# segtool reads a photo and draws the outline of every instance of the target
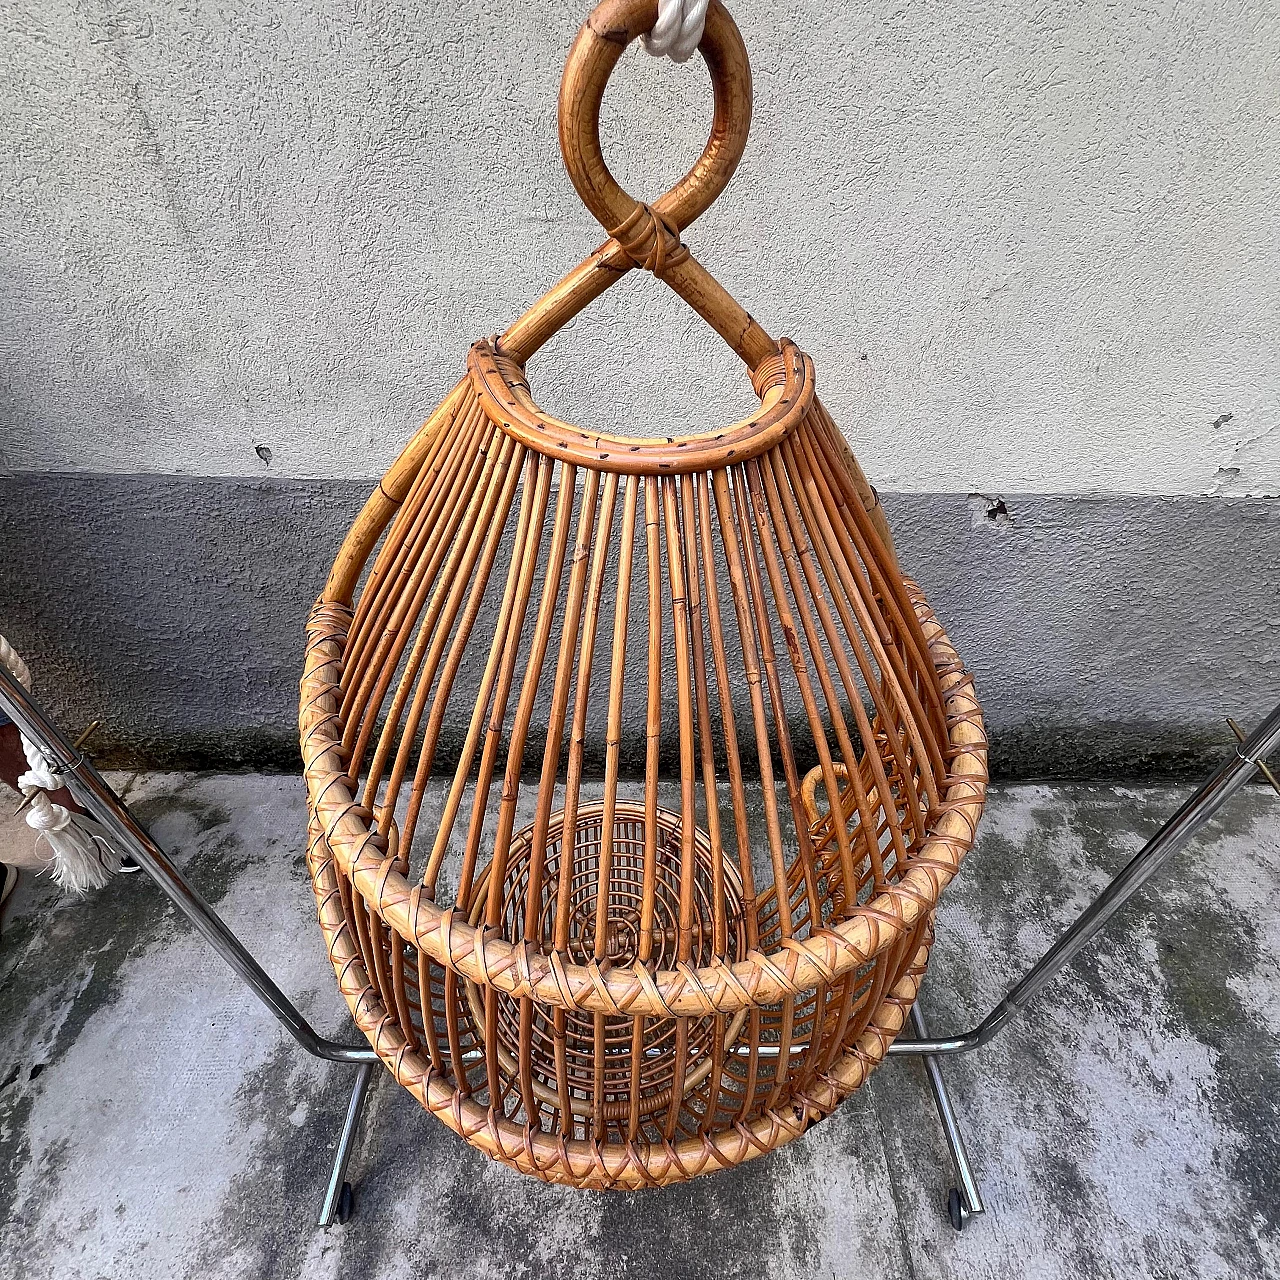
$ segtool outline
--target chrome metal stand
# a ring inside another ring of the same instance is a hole
[[[985,1209],[941,1070],[940,1057],[969,1052],[985,1045],[1030,1005],[1046,986],[1092,941],[1118,911],[1184,846],[1235,792],[1261,772],[1280,794],[1280,788],[1265,759],[1280,743],[1280,708],[1278,704],[1251,734],[1245,735],[1232,726],[1241,742],[1236,751],[1201,785],[977,1027],[958,1035],[931,1039],[917,1004],[912,1011],[913,1039],[895,1041],[889,1048],[889,1054],[921,1056],[956,1170],[957,1185],[949,1190],[948,1212],[954,1227],[958,1230]]]
[[[942,1072],[940,1058],[979,1049],[1008,1025],[1085,948],[1120,910],[1244,784],[1260,771],[1280,791],[1265,759],[1280,743],[1280,708],[1279,704],[1250,735],[1237,731],[1241,745],[1181,807],[977,1027],[955,1036],[931,1038],[918,1003],[910,1012],[914,1039],[894,1041],[889,1054],[921,1056],[956,1172],[956,1184],[949,1192],[948,1213],[956,1230],[986,1210]],[[0,665],[0,705],[28,739],[42,745],[53,771],[65,781],[79,802],[106,828],[119,848],[131,855],[219,955],[247,984],[305,1051],[322,1060],[359,1064],[319,1220],[322,1228],[349,1219],[355,1200],[346,1173],[378,1057],[369,1046],[340,1043],[320,1036],[142,827],[81,750],[71,744],[28,692]]]
[[[948,1191],[947,1212],[954,1230],[961,1231],[971,1219],[984,1213],[985,1208],[963,1136],[938,1059],[935,1055],[926,1054],[922,1056],[926,1075],[937,1109],[956,1175],[956,1184]],[[924,1017],[917,1002],[911,1010],[912,1028],[917,1041],[923,1042],[929,1039]]]
[[[349,1218],[354,1198],[346,1176],[356,1131],[378,1057],[369,1046],[342,1043],[320,1036],[237,937],[136,820],[128,808],[83,753],[71,744],[32,696],[0,664],[0,707],[30,741],[41,745],[53,771],[63,780],[81,805],[108,831],[116,848],[132,857],[228,966],[254,991],[264,1005],[306,1052],[324,1061],[360,1064],[319,1222],[322,1228]]]
[[[376,1061],[360,1063],[337,1147],[328,1185],[318,1221],[319,1226],[326,1228],[336,1220],[344,1224],[354,1212],[354,1194],[352,1185],[346,1176],[351,1155],[354,1148],[356,1134],[376,1067]]]

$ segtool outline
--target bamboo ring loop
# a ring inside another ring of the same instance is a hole
[[[429,900],[416,898],[405,878],[385,866],[383,854],[372,845],[373,835],[355,813],[326,723],[337,695],[336,663],[346,639],[345,619],[329,614],[323,602],[312,616],[300,719],[307,772],[325,774],[328,781],[313,792],[313,810],[342,873],[391,928],[448,969],[509,995],[531,998],[552,1006],[613,1015],[624,1013],[663,1017],[732,1014],[747,1006],[773,1002],[837,979],[891,947],[933,908],[972,842],[986,790],[986,740],[978,704],[949,639],[915,586],[910,584],[936,669],[943,674],[943,693],[951,747],[956,752],[952,782],[929,833],[901,880],[835,926],[815,930],[805,941],[792,941],[769,956],[756,951],[734,964],[650,974],[643,964],[610,969],[597,987],[590,968],[534,954],[525,970],[517,962],[522,946],[471,925]]]
[[[354,1021],[398,1081],[448,1127],[498,1161],[544,1181],[601,1189],[634,1190],[687,1180],[698,1174],[756,1159],[800,1136],[812,1121],[821,1118],[859,1088],[903,1029],[927,964],[932,938],[931,919],[922,922],[917,950],[895,987],[884,993],[861,1036],[813,1083],[812,1109],[789,1125],[780,1125],[775,1111],[710,1136],[689,1138],[656,1150],[645,1143],[628,1143],[620,1155],[617,1148],[540,1132],[529,1134],[462,1093],[421,1051],[410,1048],[370,977],[342,912],[339,876],[332,852],[313,824],[306,857],[329,955]]]
[[[624,237],[629,256],[638,260],[663,250],[651,248],[657,237],[686,228],[709,207],[730,181],[745,149],[751,118],[752,92],[749,64],[740,31],[719,0],[711,0],[700,50],[710,72],[715,98],[710,136],[700,158],[682,179],[648,209],[619,186],[603,158],[598,119],[606,83],[626,47],[652,29],[657,17],[657,0],[605,0],[589,17],[570,50],[562,78],[559,99],[559,139],[566,170],[584,204],[610,235]]]

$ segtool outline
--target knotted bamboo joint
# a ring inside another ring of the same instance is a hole
[[[608,233],[634,265],[662,279],[666,271],[682,264],[689,258],[689,249],[681,242],[679,229],[668,216],[644,203],[637,203],[635,208],[626,220]]]

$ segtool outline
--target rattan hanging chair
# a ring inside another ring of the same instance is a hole
[[[712,0],[701,49],[714,84],[714,122],[704,154],[685,178],[650,207],[622,192],[602,160],[597,120],[605,83],[627,44],[654,25],[656,0],[605,0],[584,25],[568,57],[560,94],[560,143],[572,183],[611,238],[499,337],[473,345],[464,377],[406,447],[351,528],[311,618],[299,721],[310,803],[309,863],[329,954],[354,1018],[397,1080],[468,1143],[530,1175],[583,1187],[631,1189],[679,1181],[762,1155],[797,1136],[860,1086],[904,1025],[928,958],[935,904],[972,842],[986,787],[986,744],[971,681],[917,586],[901,577],[876,496],[815,393],[814,364],[790,340],[773,341],[691,255],[679,236],[728,183],[746,143],[752,97],[746,53],[734,21]],[[747,365],[760,407],[749,419],[707,434],[664,440],[587,432],[546,415],[534,401],[525,362],[558,328],[635,266],[654,271],[718,332]]]

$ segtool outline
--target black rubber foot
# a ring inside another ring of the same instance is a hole
[[[355,1205],[353,1188],[349,1181],[344,1181],[341,1189],[336,1208],[336,1218],[339,1224],[346,1224],[354,1214]]]
[[[947,1201],[947,1212],[952,1226],[958,1232],[963,1230],[967,1219],[960,1193],[957,1187],[952,1187],[949,1191]]]

